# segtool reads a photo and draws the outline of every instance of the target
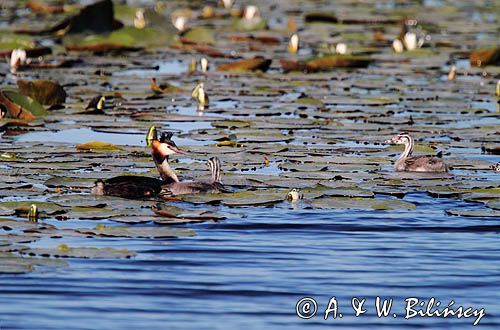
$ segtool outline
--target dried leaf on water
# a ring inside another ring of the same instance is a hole
[[[15,32],[35,35],[39,35],[55,33],[60,34],[80,33],[90,31],[100,33],[109,32],[114,30],[123,26],[121,22],[116,21],[114,18],[113,2],[110,0],[101,0],[84,7],[76,15],[66,18],[60,22],[48,28],[37,30],[18,30]]]
[[[43,105],[48,105],[61,104],[65,102],[67,94],[62,86],[58,83],[53,81],[47,80],[34,80],[30,81],[19,79],[17,83],[20,93],[26,96],[28,96],[37,101]]]
[[[312,59],[306,61],[286,60],[280,60],[280,64],[285,72],[296,71],[316,72],[323,71],[329,71],[338,68],[365,68],[373,61],[370,57],[355,55],[332,55],[330,56],[325,56]]]
[[[217,69],[220,71],[239,72],[255,71],[259,70],[264,72],[268,70],[271,64],[272,60],[261,57],[256,57],[251,59],[245,59],[237,61],[230,63],[220,64]]]
[[[43,115],[47,114],[47,113],[43,106],[36,101],[27,96],[18,93],[13,91],[4,91],[0,90],[0,106],[7,110],[11,118],[29,121],[31,121],[35,119],[37,115]]]
[[[491,48],[483,49],[471,51],[470,56],[470,65],[481,67],[489,65],[500,65],[500,47],[495,47]]]

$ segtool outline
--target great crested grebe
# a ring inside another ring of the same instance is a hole
[[[161,179],[147,177],[141,176],[125,175],[103,180],[97,180],[95,185],[91,190],[93,194],[116,196],[126,198],[141,198],[158,196],[163,197],[182,194],[199,193],[210,193],[223,191],[223,188],[220,177],[220,162],[218,158],[214,157],[209,160],[208,164],[212,174],[212,180],[209,182],[180,182],[175,172],[170,166],[168,162],[168,156],[175,154],[185,154],[185,152],[179,149],[172,139],[173,132],[163,133],[158,140],[156,128],[151,126],[147,139],[151,147],[153,160],[158,170]]]
[[[396,161],[394,166],[397,171],[426,172],[447,172],[448,168],[446,164],[440,159],[435,157],[427,156],[419,156],[411,157],[413,150],[414,144],[414,140],[409,134],[405,133],[401,133],[388,140],[384,142],[394,144],[404,144],[405,148],[403,152],[400,157]]]
[[[220,160],[216,157],[212,157],[207,161],[212,177],[210,181],[177,182],[177,181],[167,184],[163,185],[160,193],[160,197],[168,197],[172,196],[188,194],[207,193],[215,193],[227,191],[224,187],[222,183],[220,172]]]
[[[175,173],[168,163],[168,156],[174,154],[185,154],[175,144],[171,139],[173,133],[163,133],[159,140],[155,128],[151,127],[147,136],[148,143],[151,147],[153,159],[160,175],[160,179],[141,176],[128,175],[124,175],[104,180],[97,180],[91,192],[97,195],[107,195],[128,198],[140,198],[157,196],[162,191],[162,185],[179,181]]]

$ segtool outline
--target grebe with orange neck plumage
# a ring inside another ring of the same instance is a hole
[[[128,175],[124,175],[104,180],[97,180],[94,187],[91,190],[93,194],[115,196],[126,198],[138,198],[165,197],[184,194],[197,193],[212,193],[223,191],[223,187],[220,179],[220,162],[218,158],[214,157],[207,161],[212,174],[212,180],[207,182],[180,182],[175,172],[170,166],[168,159],[169,156],[175,154],[185,154],[185,152],[178,148],[172,138],[173,133],[169,132],[161,134],[160,138],[158,138],[156,129],[152,126],[148,133],[147,140],[151,147],[151,151],[154,162],[160,175],[160,179],[142,176]]]

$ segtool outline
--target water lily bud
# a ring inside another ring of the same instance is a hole
[[[14,49],[11,54],[10,63],[10,69],[12,73],[15,73],[19,67],[24,65],[27,61],[27,55],[25,50],[21,49]]]
[[[451,81],[455,80],[456,76],[456,66],[454,65],[452,65],[448,74],[448,80]]]
[[[31,221],[36,222],[38,221],[39,213],[36,205],[34,204],[32,204],[29,210],[28,215],[28,220]]]
[[[499,96],[500,96],[500,79],[497,83],[496,88],[496,95]]]
[[[202,73],[203,72],[207,72],[208,70],[208,60],[204,57],[200,60],[200,65]]]
[[[260,15],[258,7],[251,5],[252,6],[247,6],[244,11],[243,17],[247,20],[250,20]]]
[[[270,163],[268,158],[265,156],[263,156],[264,161],[264,165],[265,167],[269,167]]]
[[[185,31],[186,30],[188,25],[188,21],[187,17],[182,16],[178,16],[178,17],[173,18],[173,24],[176,29],[181,32]]]
[[[203,82],[201,82],[193,89],[192,94],[192,98],[196,99],[198,102],[198,110],[204,110],[205,106],[207,106],[209,102],[209,100],[208,96],[204,90],[204,86]]]
[[[404,51],[404,47],[402,42],[398,39],[395,39],[392,44],[392,46],[395,52],[398,53],[402,53]]]
[[[146,142],[148,147],[150,147],[151,146],[153,141],[157,138],[157,132],[155,126],[151,126],[149,130],[148,131],[146,138]]]
[[[99,100],[97,104],[96,109],[101,110],[103,110],[105,107],[105,96],[102,96]]]
[[[293,34],[290,39],[289,43],[288,44],[288,51],[291,53],[297,53],[299,49],[299,38],[297,34]]]
[[[228,8],[230,8],[233,4],[233,0],[221,0],[220,2],[223,7],[227,9]]]
[[[403,40],[404,42],[404,46],[405,46],[407,50],[415,50],[417,47],[417,37],[415,33],[408,33],[410,32],[406,33]]]
[[[418,41],[418,48],[420,48],[424,45],[425,41],[425,39],[423,38],[419,38]]]
[[[347,54],[347,45],[343,43],[339,43],[336,45],[335,52],[338,54]]]
[[[196,71],[197,67],[197,63],[195,58],[192,58],[190,63],[189,64],[188,69],[188,73],[192,73]]]
[[[136,11],[134,19],[134,26],[139,29],[141,29],[145,28],[146,24],[145,18],[144,15],[144,11],[141,9],[140,9]]]

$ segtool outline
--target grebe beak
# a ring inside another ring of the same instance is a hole
[[[180,154],[187,154],[187,152],[180,149],[176,147],[170,147],[170,149],[172,149],[175,153]]]

